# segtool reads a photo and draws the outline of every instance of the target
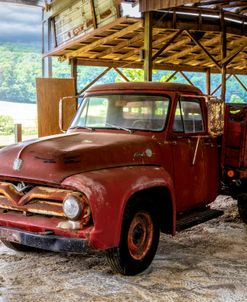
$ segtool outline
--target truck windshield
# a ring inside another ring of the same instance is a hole
[[[122,95],[101,95],[86,97],[83,101],[72,123],[70,128],[90,128],[94,129],[98,128],[132,130],[161,131],[165,127],[169,106],[170,100],[167,96],[153,95]]]

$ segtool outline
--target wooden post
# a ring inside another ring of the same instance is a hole
[[[17,143],[22,141],[22,124],[15,124],[15,142]]]
[[[46,72],[46,77],[52,78],[52,59],[53,58],[49,57],[47,58],[46,59],[46,65],[47,63]],[[48,23],[48,50],[49,52],[52,48],[52,38],[51,25],[51,21],[49,18]]]
[[[145,12],[144,15],[144,80],[147,81],[152,81],[152,17],[151,12]]]
[[[94,0],[90,0],[91,11],[93,22],[94,29],[96,29],[98,27],[96,14]]]
[[[78,74],[77,69],[78,65],[77,58],[73,58],[72,60],[71,58],[71,77],[74,78],[75,82],[76,93],[77,95],[78,79]]]
[[[227,47],[226,32],[224,16],[224,12],[222,10],[221,13],[221,31],[222,29],[221,36],[221,61],[223,62],[224,60],[227,56]],[[221,80],[222,78],[221,98],[224,103],[226,100],[226,67],[227,67],[225,63],[222,63],[221,76],[222,74]]]
[[[211,94],[211,71],[209,67],[206,71],[206,94],[209,95]]]

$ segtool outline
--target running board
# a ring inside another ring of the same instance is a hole
[[[177,218],[176,232],[177,230],[178,232],[191,227],[202,223],[207,221],[218,217],[224,214],[224,212],[220,210],[216,210],[208,208],[209,209],[203,209],[191,212],[188,214],[184,214],[181,216]]]

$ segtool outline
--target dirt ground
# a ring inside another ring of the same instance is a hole
[[[150,268],[139,276],[127,277],[113,274],[106,262],[103,253],[95,253],[91,252],[83,255],[72,255],[43,252],[27,254],[12,251],[0,244],[0,302],[17,301],[27,302],[94,301],[127,301],[204,302],[243,302],[247,301],[247,226],[240,222],[236,207],[236,202],[228,197],[219,197],[214,206],[225,210],[224,216],[182,232],[173,237],[169,236],[162,236],[157,254]]]

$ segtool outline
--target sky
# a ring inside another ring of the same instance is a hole
[[[41,42],[41,8],[28,6],[12,5],[4,3],[0,3],[0,42],[13,42],[30,43],[34,43]]]
[[[37,7],[16,5],[3,3],[0,2],[0,42],[17,42],[26,43],[41,42],[41,8]],[[124,8],[124,13],[129,15],[136,16],[140,15],[138,6],[133,7],[132,9],[131,4],[125,4]]]

